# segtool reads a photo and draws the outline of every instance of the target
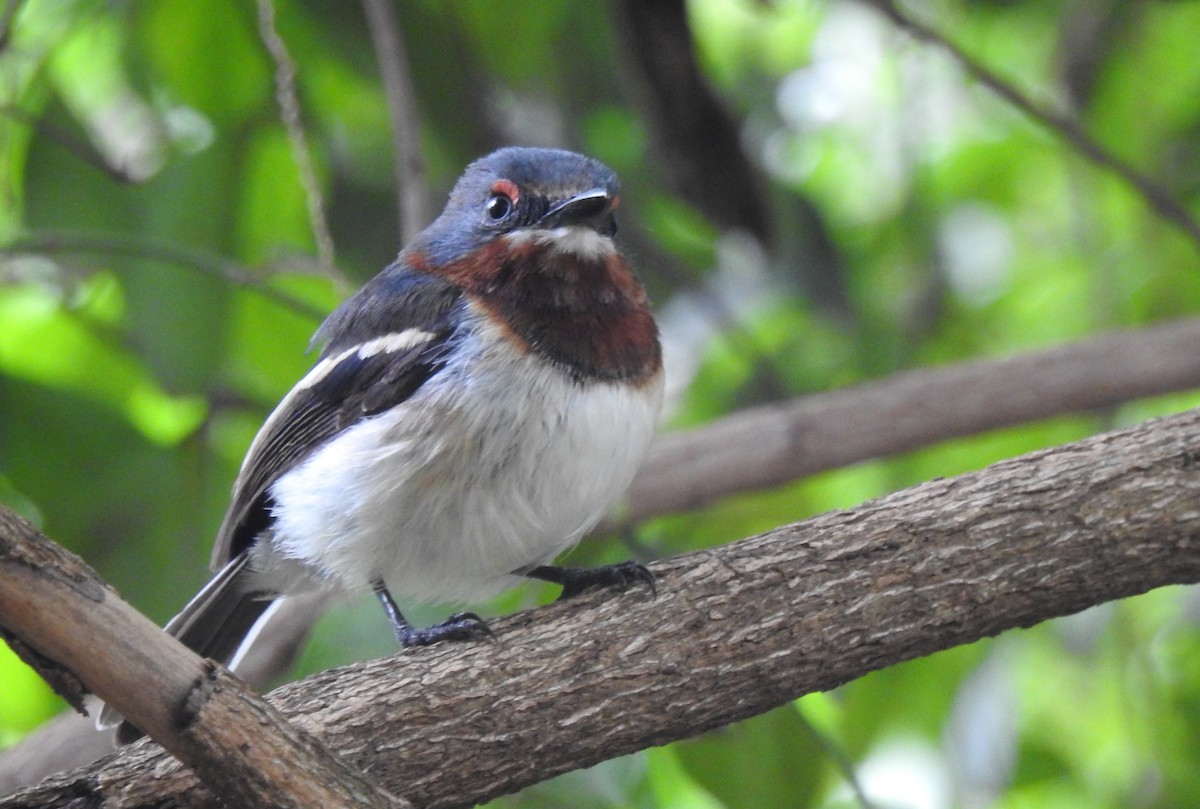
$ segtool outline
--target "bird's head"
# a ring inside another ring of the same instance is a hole
[[[518,251],[523,246],[537,245],[583,258],[600,259],[616,251],[612,241],[617,228],[614,212],[619,202],[619,184],[615,173],[601,162],[566,150],[508,147],[473,162],[457,182],[441,215],[422,235],[414,245],[433,266],[447,266],[480,249],[499,243]]]

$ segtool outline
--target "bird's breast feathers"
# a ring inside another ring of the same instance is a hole
[[[271,584],[286,592],[302,588],[306,577],[323,584],[359,589],[378,577],[410,597],[443,600],[479,598],[512,584],[506,574],[529,565],[545,563],[578,540],[627,487],[650,442],[661,403],[662,370],[637,385],[602,380],[580,383],[547,358],[522,349],[481,305],[467,307],[468,327],[457,329],[442,353],[445,364],[405,401],[345,429],[271,486],[274,524],[252,549],[252,560]]]

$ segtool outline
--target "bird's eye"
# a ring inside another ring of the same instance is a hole
[[[513,208],[513,202],[511,198],[505,194],[501,193],[495,193],[489,199],[486,204],[485,209],[486,214],[489,219],[495,222],[501,221],[510,214]]]
[[[485,216],[488,221],[498,223],[507,218],[515,209],[521,197],[520,189],[513,181],[506,179],[499,179],[491,186],[491,194],[485,205]]]

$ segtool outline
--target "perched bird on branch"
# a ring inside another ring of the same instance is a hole
[[[505,148],[471,164],[457,183],[442,214],[386,267],[332,313],[313,337],[321,357],[268,417],[245,457],[213,554],[214,578],[165,628],[197,653],[231,665],[244,650],[265,613],[283,595],[321,588],[376,593],[401,645],[414,646],[491,634],[480,616],[463,612],[429,628],[410,625],[393,598],[447,601],[480,599],[530,576],[563,585],[563,598],[591,587],[654,581],[647,568],[632,562],[592,569],[554,567],[551,562],[590,530],[627,487],[648,448],[660,410],[664,380],[658,332],[642,285],[614,242],[619,189],[615,173],[596,160],[561,150]],[[127,741],[141,733],[126,724],[117,736]],[[122,721],[106,708],[102,726]]]

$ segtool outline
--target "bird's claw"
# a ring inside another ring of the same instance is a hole
[[[403,647],[427,646],[444,641],[464,641],[482,638],[495,639],[495,634],[484,620],[472,611],[452,615],[444,622],[431,626],[418,628],[409,626],[397,629],[397,638]]]

